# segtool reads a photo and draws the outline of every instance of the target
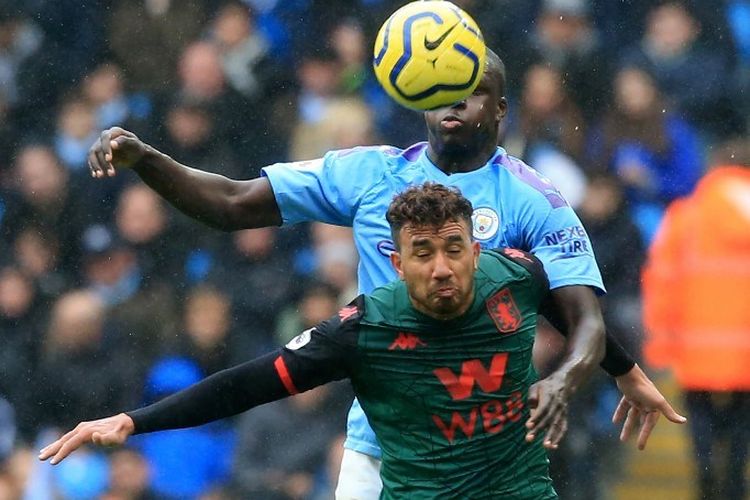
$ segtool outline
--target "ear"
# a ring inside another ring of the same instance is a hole
[[[496,123],[500,123],[507,114],[508,106],[507,100],[505,97],[501,97],[498,103],[496,110]]]
[[[400,279],[404,278],[402,267],[402,262],[400,253],[395,250],[390,254],[390,260],[392,265],[396,271]]]
[[[474,267],[475,271],[478,267],[479,263],[479,258],[481,250],[481,245],[476,241],[472,243],[472,250],[474,257]]]

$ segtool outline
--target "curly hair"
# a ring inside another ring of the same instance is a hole
[[[472,231],[472,219],[473,207],[470,201],[464,197],[458,189],[453,187],[447,187],[438,183],[429,182],[422,185],[412,186],[394,197],[388,209],[386,218],[390,225],[392,238],[395,246],[399,250],[399,238],[400,230],[407,224],[420,227],[431,227],[438,228],[451,221],[457,222],[462,220],[466,222],[470,232]]]

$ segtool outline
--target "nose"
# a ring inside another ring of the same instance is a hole
[[[452,274],[452,270],[448,264],[448,260],[446,256],[442,253],[437,253],[433,270],[433,277],[437,280],[441,281],[450,278]]]

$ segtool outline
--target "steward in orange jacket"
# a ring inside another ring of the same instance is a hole
[[[670,205],[651,248],[643,276],[644,323],[647,331],[644,351],[646,361],[654,368],[671,367],[680,386],[685,390],[722,391],[750,391],[750,168],[735,166],[713,168],[698,184],[693,194]]]

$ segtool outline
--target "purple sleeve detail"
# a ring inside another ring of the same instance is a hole
[[[419,142],[409,147],[402,152],[402,155],[407,161],[412,162],[416,161],[427,146],[427,142]]]
[[[493,162],[503,167],[520,180],[542,194],[547,200],[553,209],[568,206],[567,202],[557,189],[547,180],[530,167],[520,160],[509,155],[500,153],[502,154],[497,155]]]

